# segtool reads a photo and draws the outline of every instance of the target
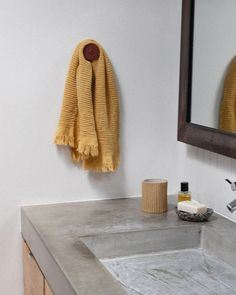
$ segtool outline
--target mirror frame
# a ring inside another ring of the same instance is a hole
[[[182,14],[181,37],[180,67],[179,96],[178,132],[178,141],[182,142],[217,153],[228,156],[232,158],[236,158],[236,134],[219,130],[214,128],[204,126],[193,123],[191,123],[191,95],[192,79],[193,45],[194,21],[194,8],[195,0],[182,0]]]

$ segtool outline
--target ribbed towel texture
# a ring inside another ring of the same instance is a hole
[[[68,145],[71,150],[72,159],[76,162],[81,162],[84,169],[106,172],[116,170],[119,162],[119,101],[116,89],[115,81],[111,64],[103,48],[95,40],[84,40],[76,47],[71,60],[65,86],[62,108],[59,122],[54,140],[55,144],[62,145]],[[91,62],[86,60],[83,53],[84,47],[92,43],[97,45],[101,54],[98,59]]]
[[[230,64],[224,83],[224,90],[223,97],[221,103],[220,109],[219,128],[225,131],[232,132],[236,132],[236,57],[234,57]]]

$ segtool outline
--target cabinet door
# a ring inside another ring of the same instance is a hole
[[[45,281],[45,295],[54,295],[48,284],[46,280]]]
[[[24,277],[24,294],[27,295],[44,295],[44,277],[41,271],[38,266],[36,261],[33,256],[30,250],[25,242],[23,242],[23,257]]]

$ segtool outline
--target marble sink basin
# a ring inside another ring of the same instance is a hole
[[[153,295],[157,294],[166,295],[178,294],[185,295],[217,295],[231,295],[236,294],[236,268],[235,245],[229,240],[222,240],[222,235],[210,227],[186,225],[181,227],[165,228],[160,229],[109,234],[104,234],[88,236],[82,238],[83,243],[89,248],[111,274],[123,287],[127,294],[134,295]]]

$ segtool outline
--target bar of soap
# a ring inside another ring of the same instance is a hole
[[[206,205],[200,203],[196,201],[182,201],[177,204],[177,207],[179,211],[182,211],[194,214],[204,214],[207,210],[207,209]]]

